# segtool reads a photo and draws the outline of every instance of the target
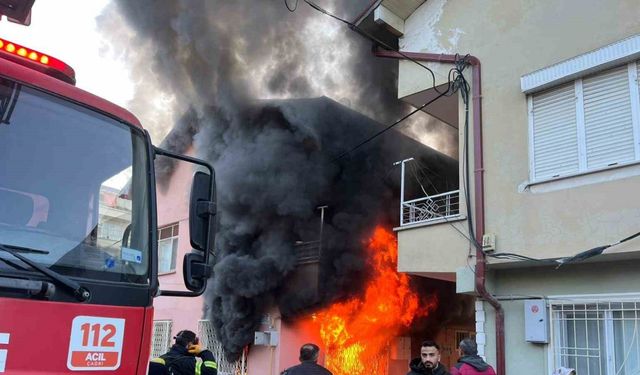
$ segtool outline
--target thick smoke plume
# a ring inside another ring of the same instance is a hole
[[[213,1],[119,1],[102,16],[101,25],[112,34],[115,43],[126,43],[128,59],[135,62],[133,73],[138,82],[138,98],[157,92],[174,94],[168,102],[178,124],[164,144],[180,147],[193,143],[197,152],[217,168],[219,221],[214,275],[207,292],[207,317],[211,319],[230,359],[236,358],[251,340],[267,307],[277,304],[284,315],[292,316],[315,306],[358,292],[367,272],[361,255],[362,241],[376,224],[392,225],[398,221],[392,181],[398,182],[398,171],[391,162],[422,151],[431,157],[433,179],[441,179],[441,191],[457,184],[455,161],[427,149],[397,133],[381,138],[336,163],[334,158],[381,127],[349,107],[385,123],[407,110],[395,98],[395,62],[372,58],[369,43],[301,2],[296,13],[289,13],[281,0]],[[296,265],[295,242],[318,239],[318,205],[329,205],[325,229],[322,292],[317,295],[301,289],[294,293],[283,291],[283,283]],[[344,18],[352,19],[370,0],[355,1],[319,2]],[[332,98],[303,99],[324,96]]]

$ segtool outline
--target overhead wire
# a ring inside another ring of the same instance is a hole
[[[564,264],[584,260],[591,257],[602,254],[606,249],[620,244],[640,236],[640,232],[608,245],[600,246],[590,249],[568,257],[540,259],[510,252],[503,252],[493,253],[485,251],[482,245],[477,240],[474,235],[473,216],[470,199],[469,154],[469,97],[470,87],[463,74],[464,66],[469,63],[465,60],[470,56],[466,55],[463,59],[456,59],[455,68],[457,76],[453,81],[457,84],[465,107],[465,115],[463,153],[463,192],[467,209],[467,219],[469,235],[468,238],[473,247],[479,250],[486,256],[498,259],[508,259],[524,261],[531,261],[543,263],[558,263],[556,269]]]
[[[640,236],[640,232],[611,244],[593,248],[568,257],[545,259],[539,259],[509,252],[492,253],[486,252],[474,236],[473,219],[470,202],[468,161],[469,155],[468,148],[469,136],[469,97],[470,87],[463,74],[464,69],[469,65],[467,53],[462,59],[456,58],[455,67],[449,70],[446,92],[437,89],[435,73],[430,68],[403,52],[391,46],[366,32],[350,21],[343,19],[324,9],[310,0],[302,0],[316,10],[347,25],[350,29],[388,50],[394,51],[405,59],[414,63],[428,71],[432,79],[432,88],[438,95],[393,123],[364,140],[354,147],[340,154],[333,160],[338,160],[351,153],[392,128],[445,95],[449,96],[459,91],[465,106],[465,112],[463,160],[463,180],[465,201],[467,210],[467,218],[469,234],[467,238],[473,246],[487,256],[499,259],[508,259],[525,260],[539,262],[558,262],[558,268],[564,264],[583,260],[601,254],[607,249]],[[284,0],[286,8],[293,13],[297,8],[298,0],[295,0],[294,6],[290,8],[288,0]]]
[[[367,138],[362,141],[355,146],[348,150],[343,152],[334,158],[334,161],[341,159],[351,153],[363,146],[371,141],[394,127],[412,115],[419,111],[420,111],[446,94],[442,93],[437,96],[419,107],[410,112],[398,120],[379,131]]]
[[[452,75],[455,76],[454,68],[448,72],[448,78],[446,90],[441,91],[436,84],[436,77],[433,70],[405,53],[391,46],[363,30],[352,22],[342,18],[326,10],[310,0],[302,0],[307,4],[314,9],[348,26],[352,31],[356,32],[367,39],[384,48],[398,53],[404,58],[418,65],[429,72],[432,82],[432,88],[438,95],[424,104],[410,112],[395,122],[369,137],[365,139],[352,148],[338,155],[334,160],[339,160],[358,149],[397,125],[416,113],[422,110],[429,105],[444,96],[450,96],[454,94]],[[289,0],[284,0],[286,8],[293,13],[297,8],[298,0],[296,0],[292,8],[289,4]]]
[[[293,8],[289,6],[289,2],[288,0],[284,0],[285,5],[287,9],[291,12],[295,12],[297,8],[298,2],[298,0],[295,0]]]
[[[310,0],[302,0],[314,9],[338,21],[347,25],[350,29],[380,46],[388,50],[396,52],[406,59],[418,65],[429,72],[432,78],[433,83],[432,87],[436,92],[440,94],[442,93],[437,88],[435,84],[436,80],[435,73],[430,68],[403,52],[389,45],[383,41],[368,33],[352,22],[339,17],[332,13],[326,10]],[[287,0],[284,1],[288,9],[293,12],[289,7]],[[296,1],[296,8],[298,1]]]

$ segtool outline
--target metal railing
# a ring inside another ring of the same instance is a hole
[[[640,301],[627,300],[618,302],[608,301],[601,301],[589,303],[551,303],[551,312],[554,367],[563,367],[575,369],[577,374],[584,375],[635,375],[640,374],[640,333],[638,329],[640,321]]]
[[[459,190],[443,193],[401,202],[401,226],[437,221],[457,216],[460,214],[460,207]]]
[[[171,346],[171,338],[172,320],[155,320],[153,323],[153,334],[152,339],[151,358],[156,358],[164,354],[168,351]]]
[[[298,264],[318,263],[320,258],[320,241],[311,241],[307,242],[302,242],[296,243],[294,248],[296,253],[297,263]]]
[[[225,355],[221,342],[217,338],[212,323],[208,320],[200,320],[198,323],[198,334],[204,346],[212,352],[216,360],[218,367],[217,366],[218,375],[247,375],[247,365],[246,350],[237,362],[231,362],[227,361]]]

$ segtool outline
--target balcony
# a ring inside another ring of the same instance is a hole
[[[464,192],[460,190],[457,178],[447,183],[442,183],[442,177],[427,175],[429,166],[409,158],[397,164],[401,164],[400,225],[395,228],[398,238],[398,271],[434,278],[454,281],[457,268],[466,266],[469,244],[467,239],[462,235],[468,232],[465,221],[466,208],[463,197]]]
[[[460,190],[457,190],[424,197],[401,202],[401,220],[400,227],[411,225],[431,223],[439,222],[458,217],[460,213],[459,198]]]

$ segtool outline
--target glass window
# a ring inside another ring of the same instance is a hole
[[[562,366],[575,369],[578,375],[631,375],[640,373],[640,350],[638,326],[640,322],[640,302],[601,302],[589,304],[565,304],[552,306],[552,314],[554,334],[554,346],[555,368]]]
[[[529,96],[530,156],[531,181],[540,181],[608,168],[629,163],[640,161],[640,96],[638,88],[638,74],[640,63],[634,62],[589,76]]]
[[[81,106],[5,79],[0,79],[0,109],[3,119],[0,128],[0,242],[38,263],[65,275],[125,282],[148,283],[149,223],[148,164],[146,139],[141,131]],[[0,253],[0,272],[23,272],[20,262],[7,253]]]
[[[158,254],[158,274],[166,273],[175,271],[176,265],[176,260],[178,248],[178,232],[179,224],[177,223],[159,229]]]

